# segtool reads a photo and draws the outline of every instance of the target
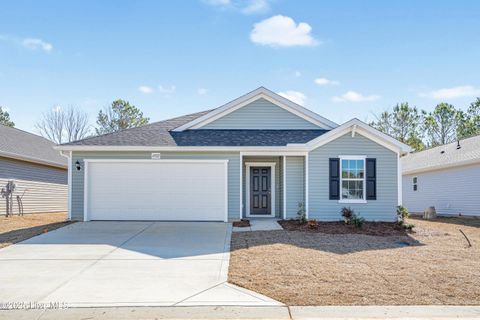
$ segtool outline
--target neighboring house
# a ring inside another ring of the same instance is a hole
[[[21,130],[0,125],[0,189],[6,190],[9,181],[13,181],[15,188],[13,194],[13,213],[18,214],[20,210],[19,206],[23,203],[23,213],[67,212],[68,187],[67,182],[67,159],[63,157],[53,148],[55,144],[44,138]],[[6,198],[0,196],[0,215],[6,215]]]
[[[480,194],[479,190],[480,172],[480,136],[466,139],[420,152],[410,154],[402,158],[403,180],[403,203],[412,213],[421,213],[430,206],[434,206],[437,213],[445,215],[480,215]]]
[[[218,108],[62,145],[56,147],[71,158],[70,214],[72,219],[83,220],[183,220],[228,221],[255,217],[296,218],[299,202],[305,203],[307,218],[323,220],[339,220],[341,207],[348,206],[368,219],[394,221],[397,206],[401,199],[401,174],[398,157],[411,150],[408,146],[355,119],[339,125],[266,89],[261,87]]]

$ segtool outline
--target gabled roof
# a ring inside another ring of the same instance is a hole
[[[262,98],[306,120],[319,126],[320,129],[330,130],[338,126],[337,124],[291,101],[263,87],[260,87],[222,106],[217,108],[206,114],[176,128],[172,131],[183,131],[189,129],[199,129],[208,124],[257,100]]]
[[[36,163],[52,166],[66,168],[67,166],[67,159],[61,156],[58,151],[54,150],[54,143],[44,138],[22,130],[1,125],[0,126],[0,157],[11,158]]]
[[[423,151],[410,154],[402,158],[402,168],[403,174],[410,174],[447,168],[471,164],[480,163],[480,136],[476,136],[448,144],[436,147]]]
[[[319,147],[344,135],[349,132],[352,132],[353,137],[357,132],[377,143],[395,152],[399,152],[401,154],[411,152],[412,148],[409,146],[378,130],[372,127],[356,118],[351,120],[324,134],[313,140],[310,141],[305,145],[309,148],[313,149]]]
[[[88,138],[60,145],[63,146],[177,146],[169,131],[181,125],[210,112],[210,110],[200,112],[182,116],[137,127],[123,130],[98,136]]]

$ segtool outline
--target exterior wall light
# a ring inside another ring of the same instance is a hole
[[[77,160],[75,163],[76,168],[79,172],[81,170],[81,166],[79,161]]]

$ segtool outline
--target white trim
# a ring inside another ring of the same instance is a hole
[[[157,160],[149,159],[86,159],[82,160],[86,163],[95,162],[120,162],[127,163],[131,162],[138,163],[146,162],[151,163],[159,163],[157,162],[166,163],[227,163],[230,161],[227,159],[161,159]]]
[[[228,160],[224,162],[224,171],[225,183],[224,181],[225,194],[224,198],[225,202],[225,211],[224,222],[228,222],[228,214],[229,210],[228,205],[229,204],[228,199],[229,194],[228,193]]]
[[[245,174],[246,180],[246,193],[245,197],[246,205],[246,217],[275,217],[275,169],[276,163],[272,162],[245,162],[246,168]],[[271,167],[271,181],[270,185],[271,189],[271,198],[270,196],[271,204],[271,213],[263,215],[256,214],[252,215],[250,213],[250,167]]]
[[[243,154],[244,153],[240,152],[240,171],[239,169],[240,175],[240,186],[239,191],[240,189],[240,202],[239,219],[241,220],[243,217]]]
[[[305,157],[305,213],[307,220],[309,217],[309,155],[307,152],[307,155]]]
[[[160,160],[161,158],[161,153],[152,152],[151,155],[151,159],[154,160]]]
[[[301,106],[267,89],[263,87],[260,87],[220,107],[215,109],[208,113],[185,124],[174,129],[173,131],[183,131],[187,129],[198,129],[224,116],[249,104],[257,100],[262,98],[300,117],[325,129],[332,129],[338,126],[337,124]]]
[[[340,166],[340,177],[339,175],[340,181],[339,180],[340,187],[340,198],[337,203],[359,203],[359,204],[363,203],[367,203],[366,196],[366,156],[364,155],[357,155],[359,156],[351,155],[339,155],[338,158],[339,158]],[[342,184],[343,186],[342,167],[342,160],[363,160],[364,166],[363,165],[364,178],[362,179],[355,179],[347,178],[347,180],[355,180],[357,181],[362,180],[363,182],[363,199],[343,199]]]
[[[412,148],[405,144],[395,139],[359,120],[355,118],[332,130],[310,141],[304,145],[300,144],[292,144],[286,145],[292,147],[307,146],[311,150],[315,149],[342,136],[355,128],[355,132],[360,134],[377,143],[395,152],[402,152],[404,153],[412,151]]]
[[[352,135],[351,135],[353,139],[355,136],[357,125],[353,125],[352,131]]]
[[[397,186],[398,190],[397,197],[398,197],[397,202],[399,206],[401,206],[403,202],[402,196],[403,198],[402,182],[403,184],[402,177],[402,166],[400,153],[397,153]]]
[[[83,221],[89,221],[88,214],[88,164],[89,162],[84,160],[84,193],[83,214]]]
[[[287,212],[287,201],[286,197],[287,193],[287,187],[286,180],[287,182],[286,176],[287,172],[286,161],[286,157],[284,154],[283,159],[283,219],[286,220]]]
[[[54,149],[61,151],[144,151],[148,152],[159,151],[179,151],[192,152],[196,151],[207,152],[253,152],[257,153],[262,152],[280,153],[287,152],[308,152],[309,150],[306,145],[300,144],[301,145],[281,146],[194,146],[190,147],[176,146],[111,146],[113,145],[108,146],[66,145],[55,146]]]
[[[225,159],[220,160],[188,159],[162,159],[158,160],[146,159],[83,159],[84,165],[84,188],[83,217],[83,221],[89,221],[88,210],[88,171],[89,163],[223,163],[225,172],[225,211],[224,222],[228,222],[228,164],[229,160]]]
[[[245,156],[304,156],[309,152],[303,151],[302,152],[296,151],[256,151],[252,152],[246,151],[248,152],[243,152],[241,153]]]

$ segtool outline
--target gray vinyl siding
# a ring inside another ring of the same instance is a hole
[[[283,193],[282,184],[281,180],[283,179],[281,174],[281,170],[282,164],[281,157],[255,157],[243,156],[243,172],[242,191],[243,195],[242,198],[243,206],[243,217],[246,217],[246,201],[247,197],[246,190],[246,178],[247,172],[245,164],[247,162],[270,162],[275,163],[275,217],[281,217],[281,213],[283,210]]]
[[[161,152],[161,159],[224,159],[229,160],[228,165],[228,214],[230,220],[239,219],[240,201],[240,166],[239,153],[203,152]],[[151,152],[73,152],[72,158],[73,164],[78,160],[81,164],[83,170],[77,171],[74,167],[72,171],[72,219],[77,220],[83,220],[84,190],[84,159],[151,159]]]
[[[297,217],[298,207],[299,202],[305,202],[305,162],[304,157],[286,157],[286,218],[288,219]]]
[[[16,183],[16,188],[13,195],[14,203],[13,209],[15,214],[18,214],[19,208],[16,198],[17,195],[22,196],[22,200],[24,213],[39,213],[62,212],[67,212],[68,193],[67,176],[67,170],[13,159],[0,157],[0,189],[4,187],[10,179]],[[0,215],[6,214],[6,205],[5,198],[0,198]]]
[[[321,129],[320,127],[264,99],[259,99],[202,127],[202,129]]]
[[[397,154],[357,133],[354,138],[349,133],[314,150],[309,153],[309,209],[308,207],[309,218],[314,218],[320,220],[340,220],[340,211],[343,206],[350,207],[362,216],[368,220],[390,221],[394,221],[396,217],[396,207],[398,203]],[[370,158],[376,158],[377,164],[377,200],[370,200],[365,204],[341,203],[337,200],[329,200],[329,158],[334,158],[340,155],[364,155]]]
[[[406,175],[403,176],[403,204],[411,213],[421,213],[427,208],[431,206],[435,207],[438,214],[447,215],[456,215],[460,214],[465,215],[480,216],[480,200],[478,188],[480,177],[480,164],[474,164],[476,165],[462,166],[445,169]],[[413,177],[417,177],[417,191],[413,191]]]

